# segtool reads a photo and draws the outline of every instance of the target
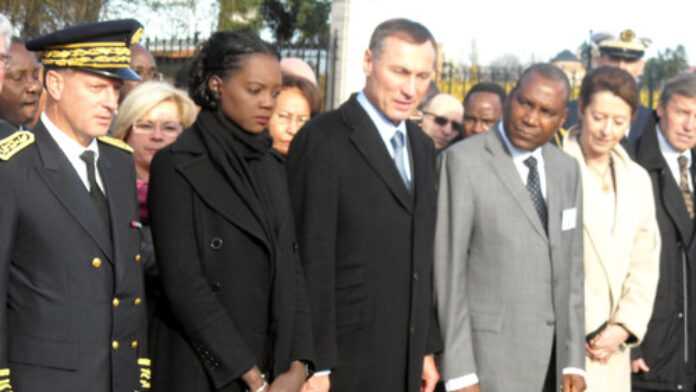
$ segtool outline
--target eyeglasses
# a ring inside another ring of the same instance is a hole
[[[132,129],[133,133],[138,134],[153,134],[158,128],[162,134],[169,137],[175,137],[179,135],[182,131],[183,127],[180,123],[176,122],[138,122],[133,125]]]
[[[309,120],[309,115],[294,114],[287,112],[280,112],[275,114],[282,124],[288,124],[295,121],[298,126],[301,127]]]
[[[459,132],[463,132],[463,127],[462,123],[454,120],[450,120],[449,118],[442,116],[437,115],[433,113],[427,112],[423,112],[424,115],[429,115],[433,117],[433,121],[439,126],[443,127],[450,123],[453,129]]]
[[[0,53],[0,65],[5,69],[9,66],[9,62],[11,58],[11,56],[10,55],[6,53],[2,53],[1,55]]]

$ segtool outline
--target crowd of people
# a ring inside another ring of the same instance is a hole
[[[248,30],[216,32],[200,46],[176,88],[159,72],[154,56],[138,42],[144,28],[133,19],[81,24],[26,41],[12,36],[10,21],[0,16],[0,392],[76,391],[105,392],[161,391],[346,392],[520,391],[609,392],[696,391],[695,281],[694,206],[696,127],[696,73],[679,75],[664,84],[656,111],[640,106],[640,83],[645,43],[628,32],[599,39],[596,66],[584,76],[577,101],[570,102],[571,86],[563,70],[547,62],[530,65],[509,93],[495,83],[478,83],[461,100],[432,89],[438,55],[436,40],[424,25],[407,19],[390,19],[376,26],[364,55],[365,86],[336,109],[323,112],[316,75],[301,59],[281,59],[273,47]]]

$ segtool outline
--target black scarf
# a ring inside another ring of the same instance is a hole
[[[271,150],[272,138],[266,133],[254,134],[243,130],[240,126],[230,120],[220,111],[202,110],[198,116],[195,126],[199,132],[203,142],[207,149],[211,160],[231,182],[240,193],[247,206],[260,223],[271,245],[275,243],[273,206],[264,187],[263,181],[249,166],[248,161],[263,159]]]

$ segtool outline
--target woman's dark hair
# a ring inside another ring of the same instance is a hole
[[[635,113],[639,105],[639,90],[634,77],[627,72],[619,68],[610,66],[603,66],[590,71],[583,79],[580,94],[580,99],[581,107],[585,107],[590,104],[593,95],[600,92],[607,91],[617,96],[623,100],[630,106],[632,115]]]
[[[283,73],[282,89],[298,88],[309,104],[311,115],[313,116],[321,110],[320,94],[318,89],[315,85],[305,78],[291,74]]]
[[[264,54],[272,56],[278,59],[280,58],[276,50],[269,44],[259,38],[257,34],[249,30],[239,30],[237,31],[223,31],[214,33],[208,40],[203,43],[193,58],[188,88],[189,94],[196,103],[204,109],[215,110],[218,104],[218,97],[208,88],[208,81],[212,75],[225,79],[241,68],[243,60],[250,55],[259,54]]]

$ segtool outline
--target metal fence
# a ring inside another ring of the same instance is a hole
[[[333,99],[333,91],[335,91],[335,80],[337,37],[333,36],[328,45],[286,45],[276,48],[282,57],[297,57],[308,63],[315,72],[325,106],[329,107]],[[199,45],[205,40],[196,35],[184,38],[179,37],[146,39],[143,44],[154,56],[157,61],[159,70],[163,73],[168,80],[176,80],[178,72],[187,72],[184,68],[190,61]]]
[[[508,92],[513,88],[517,80],[521,75],[524,69],[522,66],[506,67],[500,67],[488,66],[484,67],[463,65],[458,65],[450,63],[444,63],[438,76],[437,83],[439,91],[450,94],[462,100],[466,94],[476,83],[483,82],[491,82],[499,84]],[[655,108],[659,100],[660,93],[659,91],[663,82],[650,72],[646,72],[641,83],[641,103],[648,108]],[[576,99],[580,92],[580,83],[575,83],[571,85],[571,99]]]

